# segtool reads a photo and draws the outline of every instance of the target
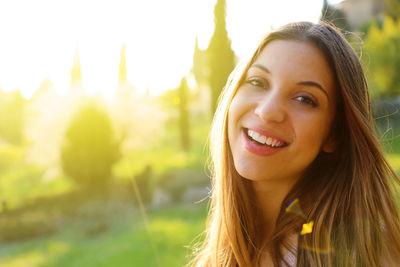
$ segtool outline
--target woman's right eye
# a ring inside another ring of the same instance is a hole
[[[265,88],[265,86],[263,82],[258,78],[250,78],[246,80],[246,83],[254,86],[259,87]]]

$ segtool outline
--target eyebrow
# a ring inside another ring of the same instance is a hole
[[[322,85],[316,82],[312,81],[301,81],[297,83],[298,85],[309,86],[315,87],[321,90],[327,97],[329,100],[329,96],[327,92]],[[249,68],[255,67],[262,70],[267,73],[270,74],[271,74],[270,70],[266,67],[260,64],[254,64]]]

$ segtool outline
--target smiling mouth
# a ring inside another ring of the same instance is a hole
[[[276,139],[272,137],[268,137],[258,133],[258,132],[252,130],[247,128],[244,128],[244,131],[248,139],[254,143],[262,146],[274,148],[281,148],[287,146],[287,145],[288,144],[283,141]]]

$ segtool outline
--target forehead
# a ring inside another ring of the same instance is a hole
[[[267,68],[271,73],[272,77],[279,77],[291,80],[312,80],[320,83],[329,90],[333,90],[335,86],[335,78],[332,70],[325,56],[319,48],[310,42],[303,41],[281,40],[274,40],[265,46],[252,65],[261,65]]]

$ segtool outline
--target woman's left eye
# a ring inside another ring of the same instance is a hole
[[[246,83],[254,86],[257,87],[265,88],[265,86],[262,80],[258,78],[251,78],[247,80],[246,79]]]
[[[307,96],[297,96],[299,97],[294,98],[298,101],[305,104],[309,105],[313,107],[317,107],[317,103],[311,98]]]

